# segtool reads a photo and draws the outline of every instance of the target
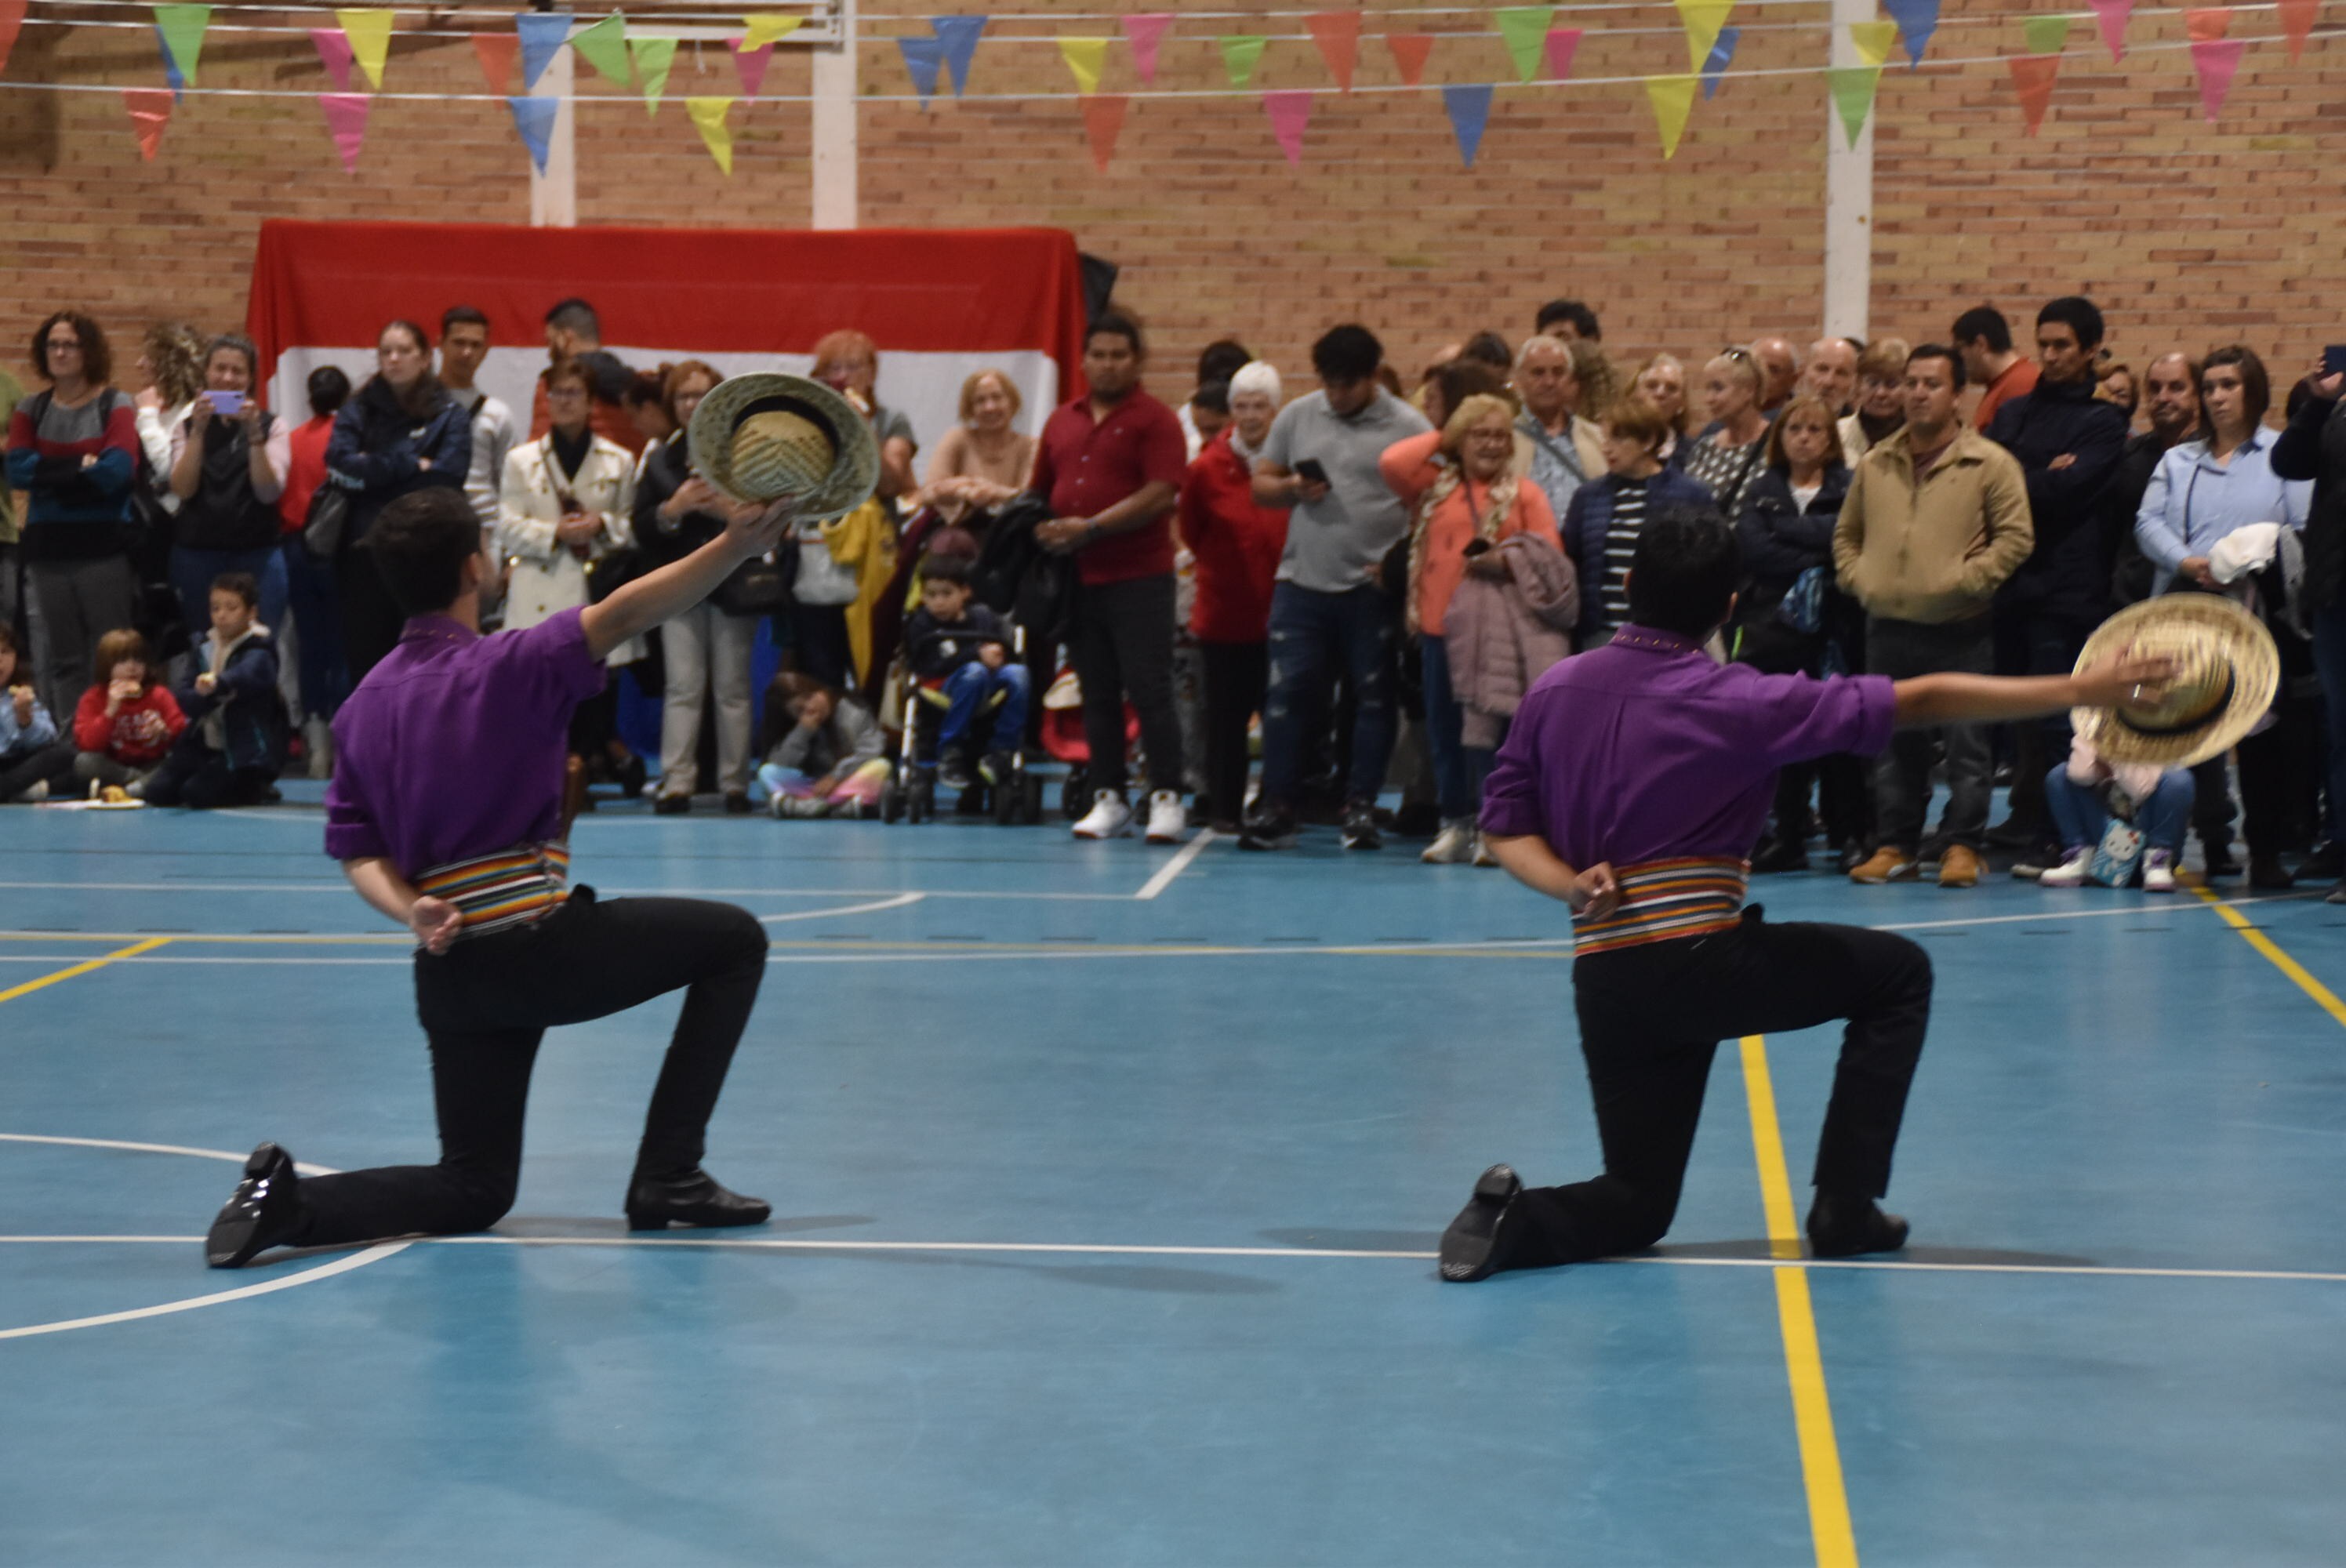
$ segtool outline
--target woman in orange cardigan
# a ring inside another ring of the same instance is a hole
[[[1441,832],[1422,858],[1430,863],[1456,863],[1474,858],[1482,785],[1494,754],[1463,747],[1462,711],[1454,695],[1443,636],[1443,614],[1464,575],[1504,575],[1494,546],[1513,535],[1528,532],[1560,548],[1556,519],[1545,495],[1516,465],[1513,407],[1501,397],[1480,393],[1464,400],[1440,430],[1404,439],[1386,450],[1379,463],[1383,479],[1412,511],[1408,620],[1420,640],[1427,735],[1443,823]]]

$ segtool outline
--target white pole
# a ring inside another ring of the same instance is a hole
[[[857,23],[855,0],[836,0],[834,14],[837,36],[833,41],[814,46],[811,56],[811,228],[818,230],[855,229],[859,222],[857,82]]]
[[[1862,339],[1868,337],[1873,202],[1873,119],[1871,116],[1852,148],[1828,91],[1825,239],[1822,334]],[[1848,24],[1874,20],[1876,0],[1833,0],[1831,63],[1838,67],[1863,65],[1848,33]]]
[[[562,99],[551,131],[545,171],[541,174],[531,165],[531,224],[535,227],[576,227],[576,167],[575,147],[574,107],[570,100],[574,81],[574,53],[566,47],[558,50],[530,90],[530,96]]]

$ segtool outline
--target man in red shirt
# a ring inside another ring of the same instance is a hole
[[[1984,305],[1964,312],[1954,323],[1951,341],[1963,358],[1966,380],[1985,389],[1973,416],[1974,428],[1984,434],[1997,411],[2005,402],[2035,391],[2038,382],[2041,366],[2015,351],[2007,319],[1995,308]]]
[[[1139,326],[1128,317],[1109,311],[1087,330],[1083,365],[1089,392],[1053,412],[1041,434],[1030,488],[1048,498],[1055,517],[1034,531],[1044,549],[1075,556],[1078,587],[1067,641],[1082,690],[1094,807],[1073,829],[1078,838],[1099,839],[1128,835],[1135,817],[1126,797],[1124,699],[1128,696],[1139,717],[1152,788],[1147,833],[1149,842],[1176,842],[1188,825],[1180,792],[1184,762],[1172,677],[1175,612],[1174,553],[1169,524],[1186,469],[1186,442],[1174,412],[1139,387],[1146,354]]]

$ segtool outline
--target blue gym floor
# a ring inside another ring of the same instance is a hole
[[[576,874],[604,891],[701,891],[770,920],[774,965],[712,1130],[710,1168],[777,1208],[764,1230],[630,1239],[618,1200],[674,1002],[551,1035],[537,1073],[519,1207],[492,1237],[301,1256],[235,1275],[204,1269],[197,1242],[257,1139],[337,1168],[430,1158],[436,1146],[403,936],[362,908],[320,853],[314,786],[281,808],[216,814],[0,811],[0,1564],[1706,1564],[2276,1565],[2346,1561],[2346,914],[2310,896],[2206,901],[2013,883],[1860,890],[1821,872],[1760,882],[1770,912],[1904,928],[1937,960],[1939,1001],[1891,1196],[1916,1239],[1901,1262],[1804,1265],[1794,1237],[1835,1043],[1823,1032],[1723,1048],[1681,1213],[1659,1254],[1456,1288],[1436,1283],[1430,1251],[1480,1169],[1505,1158],[1542,1183],[1593,1173],[1597,1154],[1573,1032],[1563,913],[1491,871],[1419,865],[1413,845],[1342,857],[1324,829],[1290,855],[1072,842],[1061,829],[807,823],[604,811],[579,824]]]

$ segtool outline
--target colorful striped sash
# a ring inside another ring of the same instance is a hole
[[[460,940],[542,921],[561,906],[567,896],[566,880],[570,855],[566,842],[530,844],[431,869],[413,881],[418,893],[444,899],[458,905],[464,918]]]
[[[1603,920],[1575,919],[1575,957],[1584,957],[1634,946],[1715,932],[1736,925],[1747,893],[1748,863],[1740,859],[1695,857],[1653,861],[1617,869],[1616,876],[1622,894],[1619,906]]]

